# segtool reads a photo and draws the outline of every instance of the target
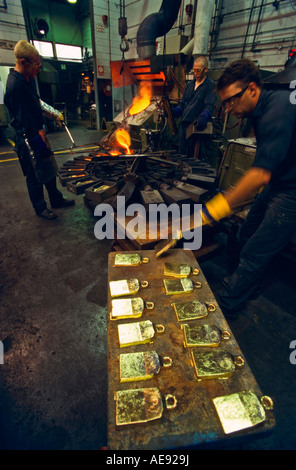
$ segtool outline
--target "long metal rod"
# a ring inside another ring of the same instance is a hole
[[[99,95],[98,87],[97,66],[97,49],[95,37],[95,30],[94,17],[95,19],[93,0],[89,0],[90,14],[91,36],[92,47],[93,55],[93,69],[94,73],[95,93],[96,115],[97,129],[100,122],[100,116]]]
[[[63,126],[66,131],[71,142],[74,148],[75,146],[76,148],[76,145],[68,128],[66,124],[64,123],[63,122]]]
[[[267,50],[269,45],[270,47],[268,48],[274,49],[275,45],[276,44],[277,44],[290,43],[290,42],[295,40],[295,35],[292,37],[291,37],[283,39],[262,42],[261,40],[259,44],[261,48],[265,46],[267,46],[266,48]],[[241,44],[234,44],[236,45],[226,46],[225,46],[217,48],[215,52],[226,51],[230,49],[232,50],[233,49],[241,48]],[[251,44],[252,43],[248,43],[247,46],[250,46]]]
[[[260,30],[260,35],[262,36],[268,34],[272,34],[276,33],[280,35],[282,32],[290,30],[294,31],[295,30],[295,26],[291,26],[289,27],[283,28],[282,27],[280,31],[272,29],[261,31]],[[241,34],[242,35],[232,36],[231,38],[232,40],[234,39],[238,39],[243,38],[246,36]],[[229,39],[229,37],[223,37],[219,39],[219,42],[226,41],[230,40]],[[255,33],[249,33],[249,35],[247,36],[251,37],[255,35]],[[225,28],[226,30],[228,29],[226,28]]]
[[[213,26],[211,34],[210,50],[209,54],[209,58],[212,59],[213,56],[216,48],[220,31],[220,26],[222,22],[222,11],[224,7],[223,4],[223,0],[216,0],[215,12],[212,21],[213,19]],[[218,11],[218,15],[216,17],[216,15],[217,10]]]
[[[239,13],[243,13],[247,11],[251,10],[252,7],[248,7],[248,8],[241,9],[228,12],[229,13],[225,13],[221,16],[223,16],[223,18],[231,15]],[[264,6],[273,6],[274,8],[274,2],[269,2]],[[254,5],[254,9],[256,9],[260,8],[260,5],[256,5],[255,7]]]
[[[262,0],[261,3],[257,21],[255,32],[253,39],[252,48],[251,46],[251,51],[253,52],[255,48],[255,43],[257,36],[258,29],[261,19],[261,15],[264,4],[264,0]]]
[[[248,23],[246,32],[243,46],[241,56],[241,58],[243,58],[246,46],[248,35],[249,30],[253,13],[254,9],[255,3],[256,0],[253,0],[251,9],[250,11]]]

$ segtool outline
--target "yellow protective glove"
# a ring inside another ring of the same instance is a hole
[[[214,225],[224,218],[232,214],[232,212],[228,203],[222,193],[218,193],[218,194],[205,204],[202,213],[202,219],[203,225],[209,224]]]
[[[61,126],[62,128],[64,121],[64,117],[62,113],[58,110],[54,108],[46,103],[44,101],[40,100],[40,103],[42,111],[45,115],[56,121],[60,128]]]
[[[56,121],[56,122],[60,128],[63,126],[64,121],[64,117],[62,113],[60,111],[59,114],[55,116],[54,117]]]

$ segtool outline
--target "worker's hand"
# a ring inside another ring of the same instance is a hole
[[[204,130],[207,126],[207,124],[211,117],[211,114],[208,112],[210,111],[205,110],[199,115],[198,119],[194,121],[194,125],[196,130]]]
[[[59,114],[55,116],[54,117],[56,122],[60,128],[62,128],[64,123],[64,117],[62,113],[60,111]]]
[[[207,122],[209,122],[205,119],[200,117],[195,121],[194,120],[194,125],[196,130],[200,130],[200,131],[204,130],[207,126]]]
[[[44,159],[49,157],[52,153],[49,142],[48,142],[46,134],[44,129],[43,129],[39,131],[38,135],[28,140],[33,152],[36,159]]]
[[[40,100],[40,104],[43,114],[55,120],[59,127],[62,127],[64,122],[64,117],[62,113],[58,110],[54,108],[46,103],[44,101]]]
[[[215,225],[222,219],[232,214],[232,212],[228,203],[226,199],[221,192],[219,193],[204,205],[202,212],[202,221],[203,225]]]
[[[232,212],[228,203],[222,193],[219,193],[206,203],[206,204],[203,208],[201,215],[202,222],[202,226],[209,225],[213,226],[217,224],[220,220],[232,214]],[[160,257],[176,244],[179,239],[183,238],[183,234],[181,230],[174,233],[166,240],[162,240],[154,247],[155,255],[156,257]],[[200,226],[195,224],[195,220],[190,220],[189,222],[190,230],[194,230]],[[182,221],[182,227],[184,222]]]
[[[48,140],[46,132],[44,128],[42,128],[42,129],[38,131],[38,133],[41,137],[47,148],[50,149],[50,145]]]
[[[174,117],[180,117],[182,114],[182,108],[178,106],[176,106],[176,107],[172,109],[172,113]]]

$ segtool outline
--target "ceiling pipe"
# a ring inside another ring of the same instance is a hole
[[[214,10],[215,0],[199,0],[197,5],[195,23],[194,36],[185,46],[180,52],[181,53],[187,55],[192,55],[196,57],[200,55],[208,55],[208,45],[209,41],[210,33],[211,22]]]
[[[193,48],[194,44],[194,36],[184,47],[180,52],[181,53],[185,55],[192,55]]]
[[[199,0],[197,4],[195,24],[194,34],[194,38],[192,54],[195,57],[208,54],[208,48],[210,32],[212,18],[214,12],[215,0]]]
[[[140,58],[148,58],[156,55],[156,38],[164,36],[172,27],[176,21],[182,0],[163,0],[159,12],[150,15],[144,19],[139,28],[137,34],[137,53]]]

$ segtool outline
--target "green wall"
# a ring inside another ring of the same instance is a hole
[[[31,32],[28,28],[28,33],[33,36],[32,39],[41,40],[78,46],[89,47],[89,44],[84,44],[85,39],[87,36],[87,29],[90,28],[90,24],[87,20],[89,13],[88,2],[83,2],[82,5],[62,4],[52,1],[23,0],[22,3],[27,24],[30,18]],[[41,39],[34,32],[34,26],[35,19],[42,19],[46,21],[49,27],[49,32]]]

